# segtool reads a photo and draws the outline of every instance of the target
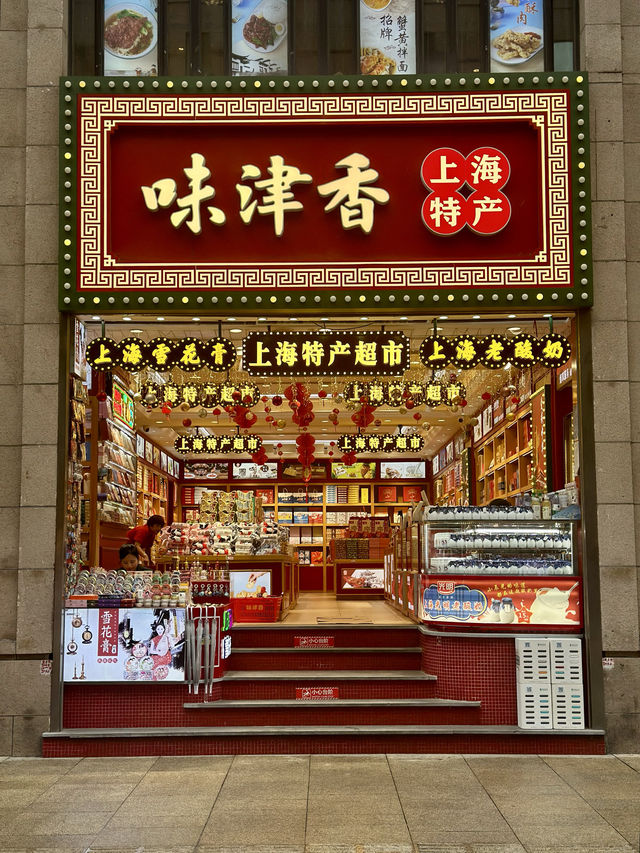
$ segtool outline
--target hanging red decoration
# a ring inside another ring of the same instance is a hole
[[[482,400],[487,401],[491,400],[493,395],[489,392],[483,392],[481,396]]]
[[[318,392],[318,397],[321,399],[325,399],[327,396],[327,391],[323,389],[320,389]]]
[[[268,458],[264,447],[261,447],[259,450],[251,455],[251,458],[254,463],[259,465],[263,465],[267,462]]]
[[[282,397],[279,395],[274,395],[271,401],[274,406],[278,407],[282,405],[283,401]]]
[[[352,451],[344,453],[341,457],[341,461],[346,465],[352,465],[356,463],[357,457],[355,452]]]
[[[107,395],[105,391],[99,391],[96,395],[97,400],[100,402],[105,402],[107,399]]]
[[[413,414],[413,418],[417,421],[421,420],[422,416],[423,415],[419,412],[417,412]]]
[[[363,404],[360,410],[354,413],[351,417],[352,422],[357,426],[361,428],[365,428],[375,421],[373,413],[376,407]]]
[[[182,425],[185,427],[190,427],[192,423],[192,420],[189,418],[185,418],[184,420],[183,418]]]
[[[468,401],[466,399],[462,398],[461,400],[460,398],[459,405],[463,408],[464,408],[468,405]]]
[[[520,397],[516,396],[515,396],[511,398],[511,402],[515,405],[518,405],[520,401]]]
[[[301,427],[306,427],[314,420],[315,416],[313,412],[313,404],[307,388],[302,383],[296,382],[285,388],[284,394],[293,413],[292,419],[293,423]]]
[[[215,417],[219,417],[221,413],[221,410],[218,408],[214,408],[216,409],[213,409],[212,413]]]
[[[171,407],[165,404],[162,408],[162,414],[169,416],[171,413]]]
[[[411,399],[407,399],[405,404],[406,408],[410,410],[414,408],[415,406],[415,402]]]

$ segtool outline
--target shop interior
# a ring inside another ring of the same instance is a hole
[[[77,318],[70,388],[71,413],[66,576],[66,597],[123,593],[119,552],[130,530],[159,515],[165,521],[146,562],[137,567],[153,574],[143,592],[129,582],[124,590],[138,606],[181,606],[198,603],[184,581],[197,576],[211,580],[231,571],[230,596],[236,600],[235,621],[287,621],[293,624],[347,618],[349,613],[384,622],[418,618],[415,608],[392,587],[385,557],[399,558],[397,540],[418,509],[442,507],[486,507],[496,501],[534,513],[534,518],[570,517],[578,511],[575,317],[524,313],[507,315],[488,312],[471,316],[422,315],[361,317],[203,318],[87,315]],[[411,343],[408,369],[392,375],[338,375],[329,368],[321,375],[305,375],[310,364],[281,364],[282,375],[257,375],[244,369],[243,342],[254,332],[299,334],[302,341],[332,334],[382,332],[400,329]],[[93,370],[82,355],[97,338],[116,342],[230,339],[238,350],[235,362],[223,371],[173,367],[161,371],[148,364]],[[530,334],[538,339],[551,332],[569,341],[573,352],[563,365],[516,366],[509,361],[465,367],[428,361],[420,346],[427,339],[500,336],[507,342]],[[362,442],[356,451],[340,446],[344,435],[377,437],[373,449]],[[242,435],[261,439],[236,453],[231,440]],[[401,443],[382,448],[387,436],[403,437]],[[229,437],[217,453],[210,439]],[[434,384],[441,399],[427,399]],[[262,596],[258,617],[251,610]]]

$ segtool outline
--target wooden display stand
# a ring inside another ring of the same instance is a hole
[[[518,495],[531,489],[532,437],[531,408],[528,403],[516,413],[513,421],[503,421],[486,436],[475,448],[476,472],[476,505],[480,506],[485,505],[495,498],[513,499]]]
[[[184,500],[183,496],[186,489],[201,488],[225,491],[273,492],[273,500],[262,502],[264,512],[273,512],[274,520],[291,530],[293,549],[297,552],[321,552],[321,561],[300,564],[303,591],[335,591],[336,571],[329,552],[330,542],[336,532],[348,526],[348,521],[335,521],[336,513],[361,513],[379,517],[384,515],[392,520],[399,511],[405,511],[420,499],[420,491],[426,487],[423,479],[366,479],[328,479],[305,482],[297,480],[258,480],[248,481],[192,480],[182,484],[182,521],[194,520],[187,513],[196,509],[198,504]],[[329,489],[352,486],[358,490],[358,502],[328,502]],[[317,517],[317,521],[294,521],[295,517],[304,517],[305,513]],[[290,501],[282,497],[300,492],[300,500]],[[313,541],[299,542],[294,540],[300,535]],[[320,495],[321,500],[311,500],[310,495]],[[394,492],[391,499],[383,500],[390,491]],[[291,510],[291,522],[288,515],[283,518],[283,513]]]
[[[178,569],[190,566],[196,567],[201,564],[219,564],[219,568],[227,570],[231,573],[236,572],[257,572],[261,571],[269,573],[271,581],[271,595],[276,596],[282,595],[282,605],[279,618],[281,621],[288,612],[296,606],[300,590],[298,564],[296,559],[284,554],[258,556],[235,555],[228,557],[220,555],[199,556],[195,555],[168,555],[160,557],[156,560],[157,565],[170,565]]]

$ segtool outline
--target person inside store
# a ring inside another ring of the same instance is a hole
[[[140,566],[140,558],[136,544],[128,543],[121,546],[119,550],[120,567],[128,572],[134,572],[139,570]]]
[[[164,518],[159,515],[154,515],[149,518],[145,524],[134,528],[128,531],[127,538],[130,543],[134,544],[141,562],[145,565],[149,565],[151,561],[151,549],[154,543],[156,536],[165,524]]]

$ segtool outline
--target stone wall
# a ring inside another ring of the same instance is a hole
[[[0,5],[0,290],[0,395],[4,408],[0,424],[0,689],[0,754],[39,754],[41,733],[48,728],[51,702],[51,677],[40,673],[40,661],[52,652],[55,525],[57,491],[59,332],[57,305],[57,195],[58,77],[66,72],[66,29],[64,0],[11,0]]]
[[[56,483],[59,324],[57,310],[57,187],[58,77],[66,72],[66,3],[62,0],[6,0],[0,4],[0,281],[0,393],[3,404],[0,436],[0,754],[39,754],[41,733],[49,726],[51,679],[40,674],[40,660],[52,653]],[[615,660],[614,668],[605,674],[605,711],[610,751],[636,751],[640,738],[640,661],[638,560],[640,553],[640,212],[640,5],[637,0],[582,0],[581,19],[582,68],[590,72],[593,202],[593,252],[596,299],[592,315],[595,425],[603,647]]]
[[[640,741],[640,638],[639,633],[640,475],[640,168],[640,5],[634,0],[609,3],[586,0],[582,10],[582,67],[590,73],[593,242],[595,301],[592,317],[592,352],[594,387],[596,471],[603,644],[605,654],[614,658],[614,668],[605,672],[605,716],[609,751],[637,752]]]

